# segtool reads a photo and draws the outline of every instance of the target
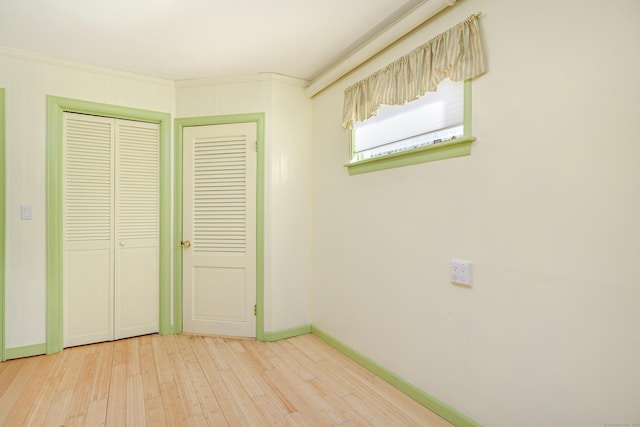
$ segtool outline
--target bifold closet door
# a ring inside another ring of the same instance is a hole
[[[158,125],[70,113],[65,113],[63,156],[63,346],[67,347],[134,336],[158,331],[158,280],[159,132]]]
[[[115,136],[113,119],[65,113],[63,147],[63,337],[63,347],[113,340],[113,257],[114,223],[113,219],[114,195],[113,191]]]
[[[157,332],[159,323],[159,165],[159,128],[157,124],[118,120],[116,124],[115,201],[115,303],[114,338],[118,339]]]

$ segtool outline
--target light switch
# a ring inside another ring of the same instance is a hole
[[[32,220],[33,216],[32,205],[21,205],[21,219],[24,220]]]

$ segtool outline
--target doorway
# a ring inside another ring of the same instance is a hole
[[[160,140],[159,163],[159,255],[158,259],[159,295],[159,332],[164,335],[175,331],[171,315],[171,294],[170,211],[171,201],[170,148],[171,144],[170,131],[170,114],[64,98],[48,96],[47,101],[47,219],[47,243],[46,247],[47,265],[47,294],[46,353],[53,353],[61,351],[63,347],[63,230],[62,197],[63,177],[62,173],[63,123],[64,112],[69,112],[159,124]]]
[[[63,141],[63,347],[69,347],[159,332],[158,322],[159,152],[159,124],[66,112],[64,116]]]
[[[256,211],[255,207],[257,156],[257,127],[255,123],[238,123],[201,126],[183,127],[183,242],[183,327],[186,332],[231,336],[255,337],[255,270],[256,258],[255,241]]]
[[[184,140],[183,136],[185,128],[215,125],[254,124],[256,134],[256,144],[250,148],[254,150],[256,156],[255,191],[255,234],[254,238],[255,246],[255,288],[247,291],[255,294],[255,304],[253,308],[249,307],[251,316],[254,316],[255,330],[253,334],[258,340],[264,340],[264,314],[263,310],[264,292],[264,138],[265,132],[264,113],[252,113],[236,115],[175,119],[175,216],[174,264],[175,302],[174,308],[175,316],[175,329],[177,334],[184,330],[183,318],[184,314],[184,296],[188,293],[184,291],[186,284],[183,280],[184,262],[183,258],[184,252],[191,249],[183,249],[181,242],[194,243],[189,239],[185,238],[187,232],[183,228],[183,201],[184,175],[183,167],[184,159]],[[202,270],[207,273],[237,274],[239,270],[228,270],[222,271]],[[193,294],[188,294],[189,301],[193,305]],[[222,333],[236,335],[235,331]]]

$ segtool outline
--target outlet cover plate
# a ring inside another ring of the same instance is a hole
[[[463,285],[471,287],[471,262],[463,260],[455,259],[451,259],[450,264],[450,281],[454,283]]]

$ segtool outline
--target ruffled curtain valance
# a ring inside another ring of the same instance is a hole
[[[366,120],[374,115],[381,105],[400,105],[418,98],[430,91],[436,91],[439,83],[447,77],[454,81],[463,81],[477,76],[485,72],[485,62],[479,33],[478,14],[472,16],[364,79],[347,88],[345,92],[343,115],[343,127],[348,127],[354,122]]]

